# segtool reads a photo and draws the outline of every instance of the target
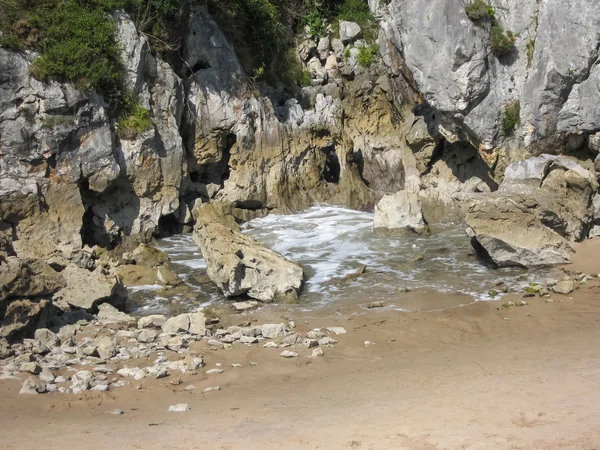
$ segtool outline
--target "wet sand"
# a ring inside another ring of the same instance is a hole
[[[193,344],[192,351],[205,353],[206,366],[195,375],[173,375],[161,380],[149,380],[104,393],[19,395],[20,381],[0,380],[0,448],[5,449],[452,449],[600,449],[600,285],[596,279],[569,295],[554,295],[552,304],[540,298],[528,298],[529,305],[498,310],[507,299],[520,300],[521,295],[440,311],[407,313],[388,309],[363,310],[349,305],[303,313],[295,306],[272,307],[244,316],[230,316],[231,324],[254,317],[261,323],[284,320],[293,315],[300,333],[316,327],[343,326],[348,330],[335,348],[325,348],[323,358],[307,358],[311,351],[302,347],[299,358],[285,359],[278,356],[281,350],[238,345],[232,350],[210,350],[205,342]],[[600,240],[593,240],[580,247],[570,270],[600,271],[596,256],[600,250]],[[167,413],[168,406],[187,402],[192,410],[185,413]],[[222,363],[223,374],[208,375],[203,372],[218,363]],[[442,303],[459,304],[463,299],[445,295]],[[203,388],[220,385],[221,391],[202,394]],[[104,414],[116,408],[126,411],[120,416]],[[197,387],[193,392],[183,391],[188,384]],[[433,305],[436,294],[426,295]],[[241,368],[231,368],[232,363],[242,364]],[[181,385],[170,384],[181,377]]]

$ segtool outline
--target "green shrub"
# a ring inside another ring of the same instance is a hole
[[[56,6],[40,11],[40,19],[44,30],[41,46],[41,55],[33,61],[31,68],[32,73],[36,78],[46,81],[52,79],[64,82],[72,82],[80,89],[86,90],[97,87],[107,92],[118,91],[121,85],[123,71],[119,49],[116,39],[117,28],[116,21],[99,9],[88,9],[75,0],[62,0]]]
[[[375,21],[371,12],[367,2],[367,0],[344,0],[344,2],[340,5],[337,19],[340,20],[355,22],[360,25]]]
[[[316,36],[322,36],[325,31],[325,19],[322,12],[316,9],[306,14],[304,21],[304,24],[309,26],[309,30],[311,35]]]
[[[354,46],[350,45],[345,48],[344,53],[343,55],[345,60],[349,59],[351,55],[351,50],[353,47]]]
[[[490,34],[492,51],[496,56],[503,56],[511,53],[516,49],[514,44],[517,36],[511,31],[505,31],[498,25],[492,26]]]
[[[134,102],[130,95],[126,95],[124,101],[122,114],[117,124],[117,132],[122,139],[133,139],[140,134],[153,128],[153,124],[148,110],[142,106]]]
[[[304,70],[293,48],[291,48],[285,54],[282,61],[282,69],[279,74],[278,79],[286,86],[292,89],[298,86],[304,87],[311,86],[312,80],[310,73],[306,70]]]
[[[513,101],[506,105],[502,122],[503,131],[506,136],[512,135],[514,131],[520,124],[520,101]]]
[[[479,22],[489,18],[488,12],[490,8],[488,4],[483,0],[474,0],[469,3],[465,5],[465,11],[470,20],[474,22]]]
[[[19,51],[24,49],[24,46],[21,40],[15,35],[7,34],[7,35],[0,37],[0,47],[15,51]]]
[[[371,65],[375,61],[375,57],[379,51],[379,47],[376,45],[372,45],[368,47],[363,47],[359,48],[359,52],[357,58],[358,64],[362,67],[367,67]]]

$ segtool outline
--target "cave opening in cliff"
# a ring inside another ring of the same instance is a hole
[[[339,181],[341,170],[339,159],[335,150],[334,145],[322,148],[321,147],[321,151],[325,153],[326,157],[325,164],[321,174],[322,179],[329,183],[337,184]]]
[[[182,231],[182,226],[177,218],[174,214],[169,214],[160,217],[158,223],[158,237],[165,237],[170,236],[176,234],[180,234]]]

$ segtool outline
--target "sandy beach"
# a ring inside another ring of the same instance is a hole
[[[204,341],[195,343],[191,350],[203,353],[206,366],[193,375],[178,376],[132,384],[109,392],[32,396],[18,395],[20,381],[0,381],[0,449],[276,449],[595,449],[600,445],[600,284],[595,280],[569,295],[552,294],[552,303],[542,298],[527,298],[529,305],[505,309],[500,306],[508,300],[520,300],[522,295],[434,312],[407,313],[378,309],[360,313],[351,306],[293,314],[300,333],[317,327],[344,326],[349,333],[335,337],[340,341],[336,348],[326,348],[324,357],[311,359],[307,348],[297,358],[283,359],[278,350],[238,345],[232,350],[211,350]],[[591,241],[580,247],[571,270],[591,270],[597,266],[593,257],[600,241]],[[260,322],[288,317],[292,307],[278,306],[253,313]],[[183,413],[167,413],[170,404],[189,403],[190,411]],[[225,371],[220,374],[205,374],[217,364]],[[220,391],[201,393],[208,386],[220,386]],[[105,414],[116,408],[124,410],[122,415]],[[197,388],[188,392],[183,389],[191,384]]]

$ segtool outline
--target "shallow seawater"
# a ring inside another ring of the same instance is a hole
[[[405,288],[412,290],[423,288],[428,292],[450,293],[464,296],[464,304],[490,299],[487,293],[495,284],[502,281],[511,286],[521,286],[527,283],[517,278],[539,279],[544,276],[544,272],[534,272],[516,268],[497,269],[490,266],[476,256],[464,232],[464,225],[448,224],[433,227],[429,236],[419,236],[412,234],[384,235],[374,232],[372,226],[373,214],[320,204],[302,213],[290,215],[272,215],[245,223],[241,231],[303,266],[307,279],[300,297],[301,306],[311,309],[322,306],[331,306],[338,302],[351,302],[362,307],[375,300],[382,300],[398,309],[414,310],[409,299],[412,294],[403,292]],[[206,278],[206,265],[198,248],[190,235],[180,235],[159,241],[159,247],[169,254],[173,267],[192,289],[176,290],[167,298],[154,287],[140,287],[131,297],[141,308],[138,313],[169,312],[220,303],[225,300]],[[367,269],[358,277],[352,277],[364,265]],[[438,308],[448,307],[441,300]],[[435,301],[427,308],[435,309]]]

